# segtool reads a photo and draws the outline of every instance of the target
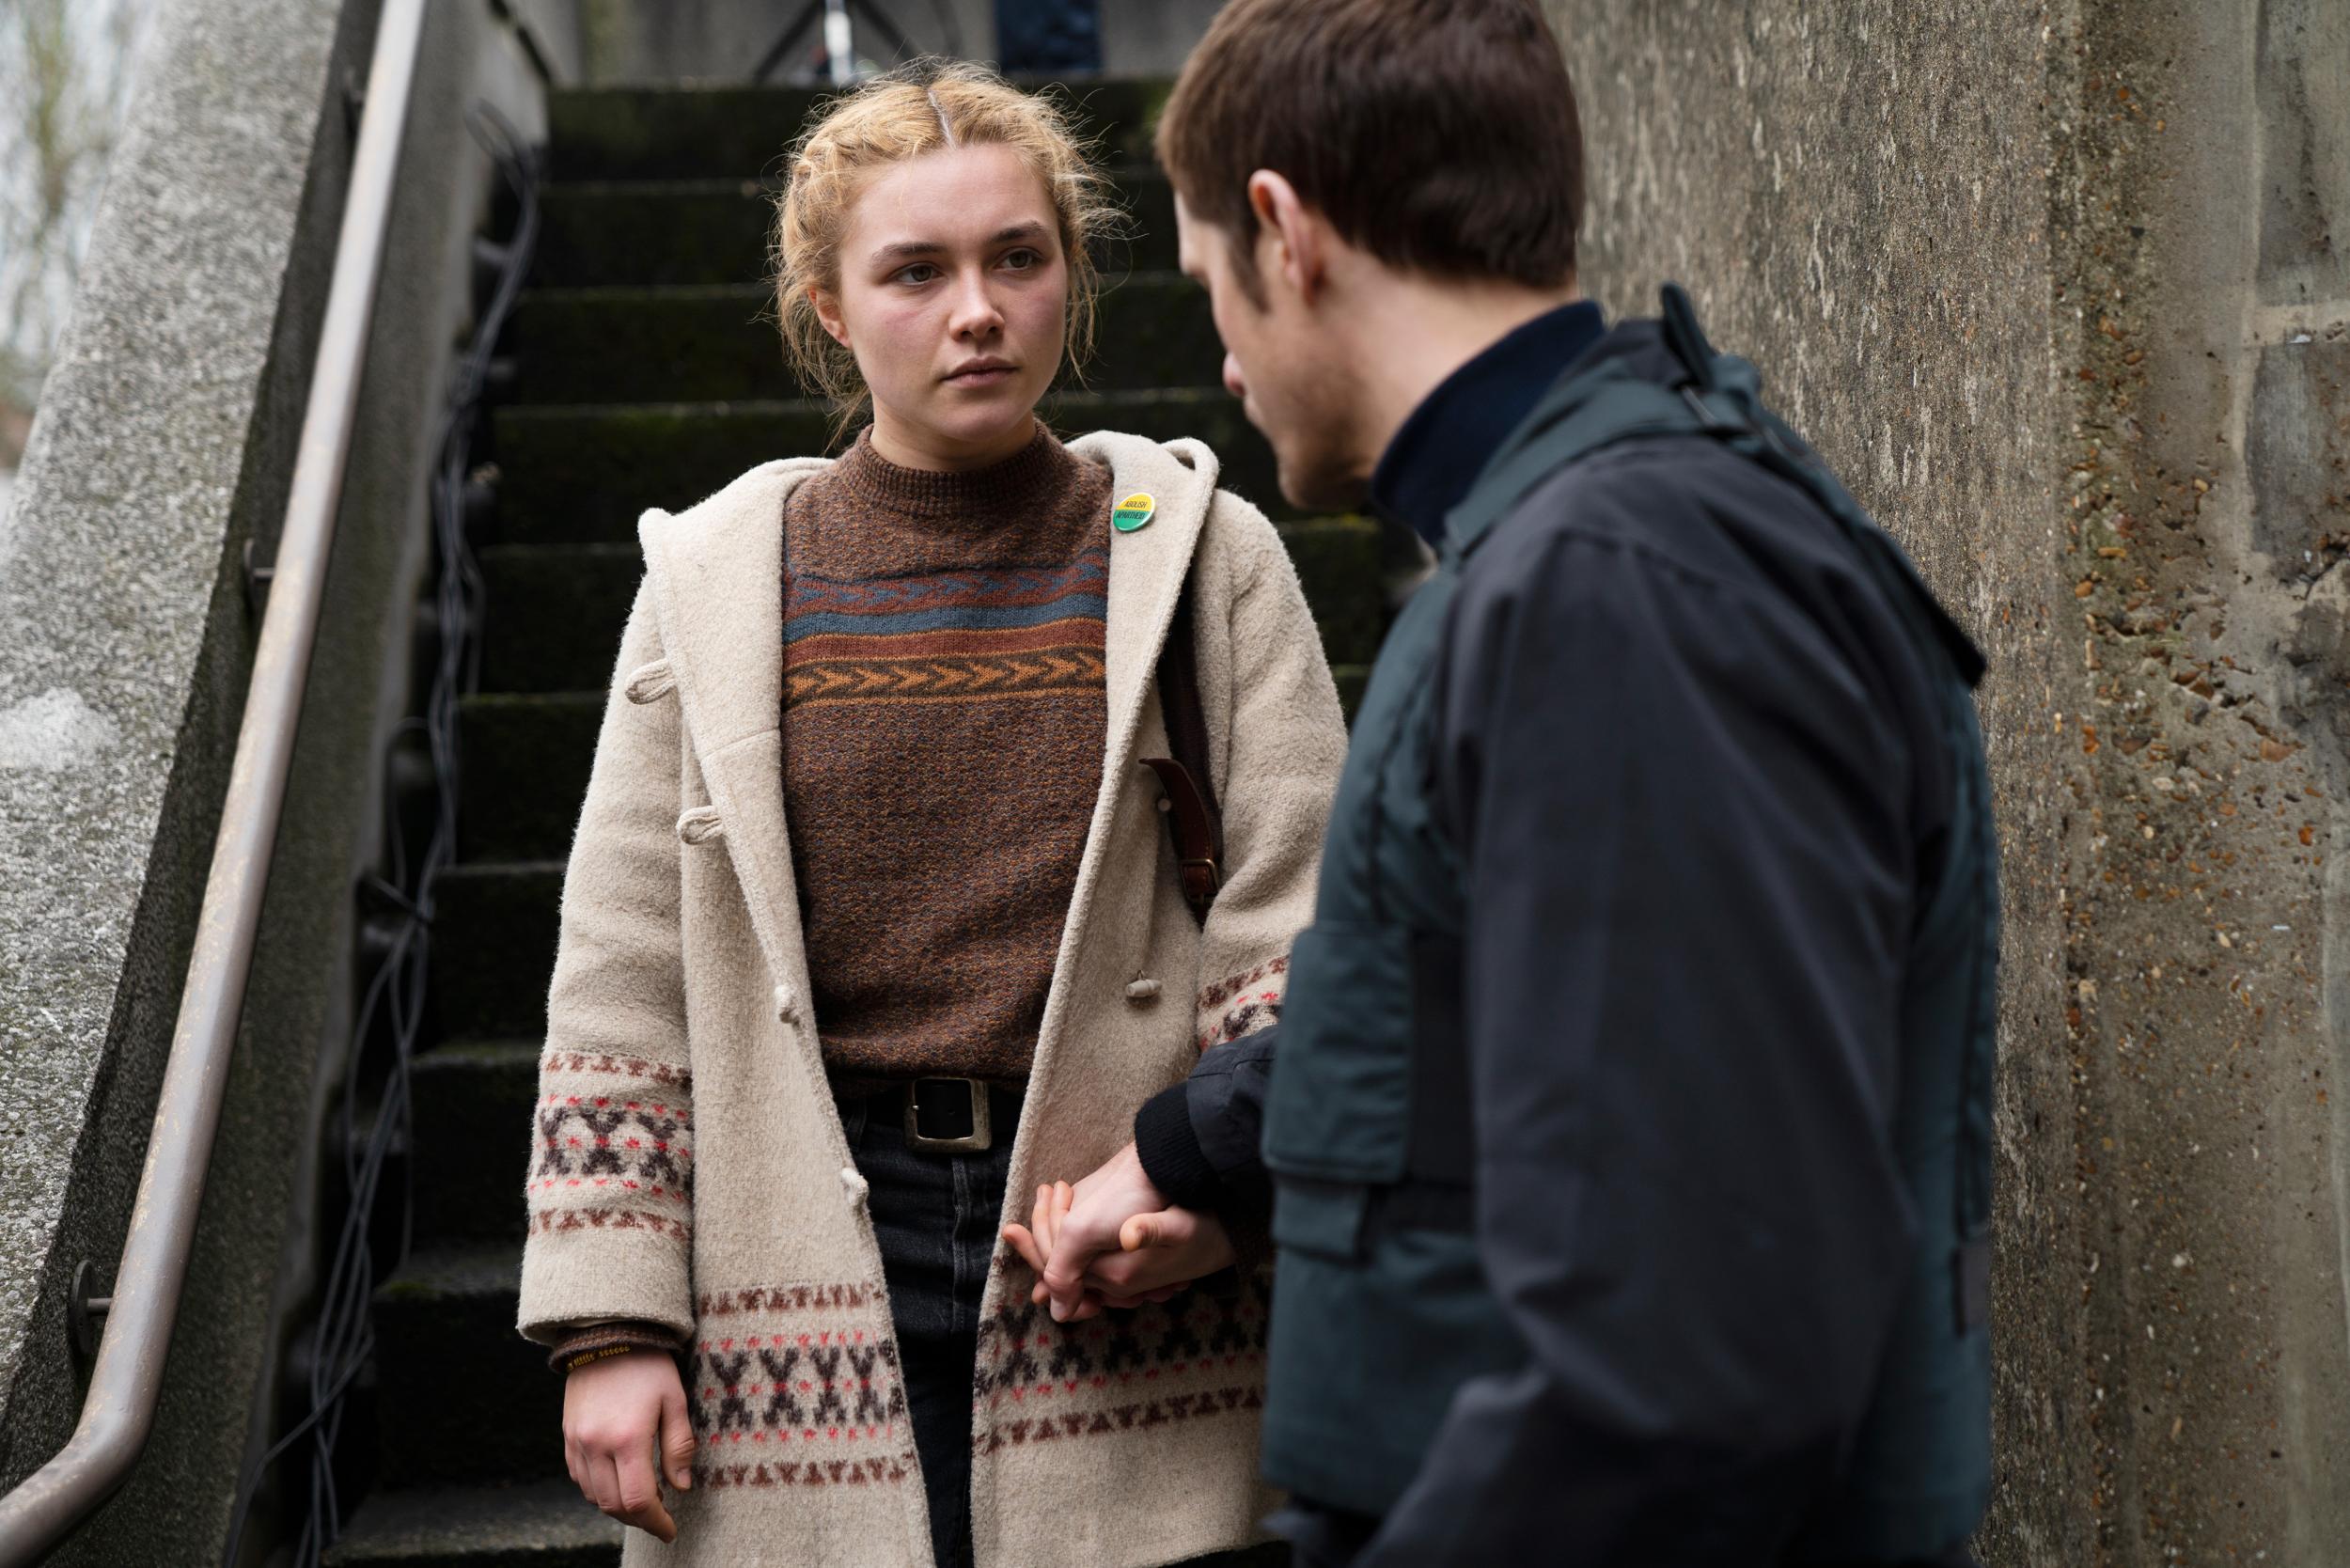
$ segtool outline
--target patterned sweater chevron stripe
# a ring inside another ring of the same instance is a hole
[[[875,582],[844,582],[809,575],[794,576],[787,590],[784,620],[786,712],[827,704],[980,701],[1103,688],[1108,549],[1104,539],[1088,541],[1077,559],[1055,568],[932,573]]]

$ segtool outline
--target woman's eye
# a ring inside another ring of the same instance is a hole
[[[1028,270],[1042,264],[1042,258],[1037,251],[1025,247],[1009,252],[1004,259],[1004,264],[1015,270]]]
[[[938,269],[931,263],[915,263],[901,270],[897,275],[899,281],[910,284],[920,284],[930,282],[938,273]]]

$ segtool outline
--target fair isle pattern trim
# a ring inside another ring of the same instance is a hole
[[[861,1459],[802,1460],[759,1459],[717,1461],[698,1458],[691,1468],[696,1484],[705,1488],[734,1486],[799,1486],[811,1488],[824,1485],[891,1483],[903,1482],[915,1473],[916,1454],[910,1445],[895,1455],[868,1455]]]
[[[874,1287],[862,1284],[804,1284],[730,1289],[699,1295],[696,1336],[688,1356],[688,1404],[698,1450],[692,1472],[697,1484],[713,1486],[813,1486],[901,1482],[916,1472],[912,1429],[896,1350]]]
[[[792,575],[786,586],[784,627],[785,708],[851,704],[983,701],[1105,688],[1107,545],[1094,543],[1066,566],[958,572],[859,581]]]
[[[700,1319],[715,1319],[748,1313],[779,1313],[822,1310],[856,1310],[870,1308],[875,1300],[874,1287],[863,1284],[795,1284],[762,1287],[746,1287],[697,1295],[696,1310]]]
[[[1278,1019],[1285,993],[1289,958],[1283,955],[1200,990],[1197,1005],[1199,1021],[1197,1043],[1202,1052],[1271,1026]]]
[[[677,1217],[637,1210],[606,1208],[574,1209],[540,1209],[531,1215],[528,1228],[531,1231],[550,1233],[588,1230],[603,1231],[647,1230],[681,1240],[691,1240],[691,1223]]]
[[[641,1227],[664,1215],[666,1233],[686,1235],[693,1191],[693,1135],[689,1103],[690,1074],[676,1067],[635,1057],[556,1049],[542,1056],[534,1121],[538,1147],[526,1185],[534,1231]]]
[[[682,1094],[690,1090],[691,1073],[670,1064],[625,1055],[560,1049],[548,1052],[540,1062],[545,1071],[567,1073],[594,1073],[645,1081],[659,1087],[672,1089]]]
[[[1055,1324],[1044,1308],[1026,1302],[1026,1289],[1017,1290],[1018,1305],[1000,1308],[979,1326],[972,1441],[976,1451],[1155,1428],[1175,1421],[1227,1416],[1255,1417],[1262,1408],[1268,1296],[1262,1273],[1251,1272],[1229,1298],[1190,1291],[1168,1303],[1104,1313],[1082,1324]]]

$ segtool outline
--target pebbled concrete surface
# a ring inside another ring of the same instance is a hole
[[[249,654],[246,608],[232,560],[286,469],[301,380],[273,371],[272,350],[306,341],[298,243],[311,148],[319,134],[338,7],[302,0],[260,8],[185,0],[158,20],[141,95],[114,164],[78,297],[0,536],[0,707],[12,736],[0,773],[0,1478],[22,1476],[56,1446],[78,1391],[64,1355],[63,1288],[76,1256],[112,1262],[143,1155],[147,1120],[171,1028]]]
[[[2089,716],[2074,756],[2067,964],[2076,1071],[2098,1559],[2112,1563],[2350,1560],[2350,1335],[2345,1334],[2343,1110],[2350,917],[2340,858],[2350,723],[2342,606],[2350,296],[2338,240],[2350,214],[2350,20],[2338,6],[2274,0],[2200,6],[2084,0],[2051,59],[2058,365],[2067,398],[2066,518]]]

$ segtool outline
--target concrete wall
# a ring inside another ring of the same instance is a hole
[[[1586,285],[1614,310],[1650,310],[1661,278],[1689,283],[1717,341],[1757,359],[1776,395],[1894,532],[1992,656],[1981,700],[1997,781],[2006,900],[1997,1180],[1998,1493],[1979,1547],[1992,1565],[2350,1560],[2350,1341],[2344,1316],[2345,1137],[2336,1090],[2350,1037],[2350,896],[2336,849],[2346,771],[2344,621],[2350,326],[2350,13],[2329,0],[1554,0],[1591,149]]]
[[[327,286],[351,149],[343,81],[365,81],[376,11],[370,0],[172,0],[157,30],[146,89],[116,162],[70,326],[33,432],[12,514],[0,528],[0,1487],[14,1482],[60,1447],[75,1420],[86,1372],[68,1353],[63,1307],[74,1262],[87,1257],[111,1279],[149,1128],[258,624],[243,602],[243,545],[275,540]],[[436,0],[429,31],[321,624],[227,1102],[152,1438],[131,1482],[56,1560],[110,1564],[218,1558],[241,1461],[259,1449],[278,1413],[274,1367],[309,1284],[316,1135],[347,1027],[353,875],[374,852],[378,746],[402,704],[403,644],[422,561],[424,447],[465,304],[466,243],[484,206],[487,168],[461,126],[463,108],[486,95],[538,133],[538,88],[503,8],[477,0]],[[559,70],[566,45],[559,13],[538,41]]]

